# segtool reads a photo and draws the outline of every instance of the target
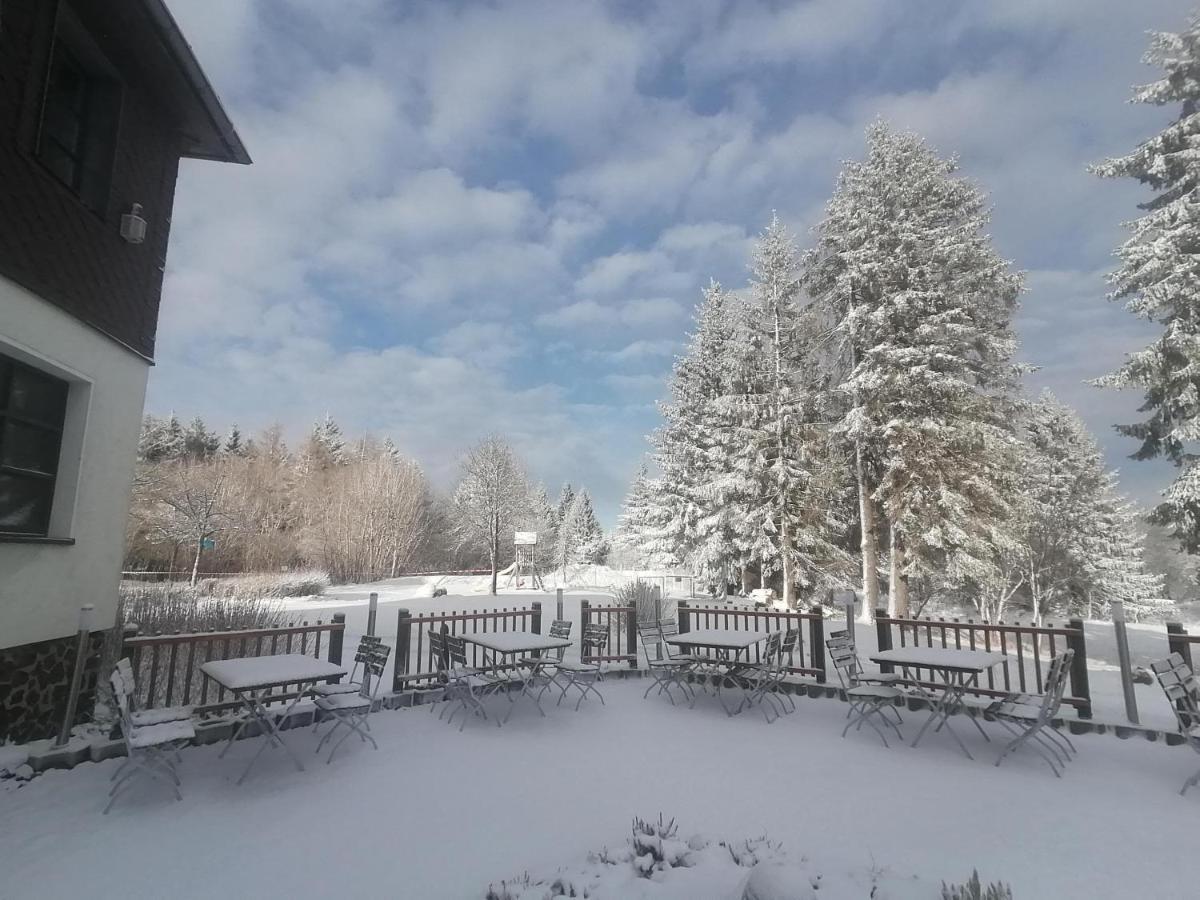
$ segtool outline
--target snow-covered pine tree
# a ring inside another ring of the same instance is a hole
[[[1116,474],[1105,469],[1101,451],[1079,416],[1046,392],[1029,408],[1023,429],[1028,452],[1023,455],[1023,502],[1020,509],[1024,523],[1021,551],[1024,587],[1031,601],[1036,622],[1043,622],[1047,615],[1075,613],[1091,617],[1106,613],[1112,600],[1124,601],[1129,616],[1135,619],[1167,606],[1160,577],[1147,572],[1143,561],[1143,540],[1137,528],[1137,515],[1117,491]]]
[[[683,561],[677,556],[678,548],[668,539],[671,533],[669,509],[664,501],[662,480],[651,478],[644,463],[635,476],[623,504],[618,526],[612,542],[615,550],[632,560],[637,568],[675,567]]]
[[[151,463],[159,461],[164,458],[166,450],[166,422],[150,414],[146,414],[143,419],[137,452],[137,458],[139,462]]]
[[[596,516],[589,492],[582,488],[574,501],[578,508],[573,518],[577,525],[577,547],[576,551],[579,561],[591,565],[601,565],[606,562],[610,545]]]
[[[995,565],[996,527],[1006,517],[1012,479],[1012,423],[1018,370],[1011,361],[1016,345],[1011,323],[1022,281],[995,252],[985,231],[987,212],[985,196],[967,180],[955,176],[957,162],[939,158],[917,135],[893,132],[886,124],[876,123],[867,130],[867,159],[846,164],[818,229],[819,243],[811,258],[821,267],[809,282],[853,354],[853,367],[841,386],[850,403],[839,427],[853,446],[870,454],[879,472],[872,496],[887,513],[890,545],[890,608],[900,616],[908,613],[907,578],[921,565],[931,565],[961,580],[986,578]]]
[[[300,455],[300,468],[306,475],[327,470],[345,463],[348,458],[344,439],[340,428],[327,412],[323,420],[315,423],[308,439]]]
[[[1194,444],[1200,436],[1200,259],[1200,153],[1200,15],[1194,15],[1182,33],[1154,33],[1143,62],[1161,68],[1164,77],[1135,89],[1132,101],[1159,106],[1180,105],[1177,119],[1126,156],[1110,159],[1091,168],[1102,177],[1132,177],[1148,187],[1156,195],[1140,207],[1146,212],[1131,224],[1131,235],[1116,252],[1122,265],[1110,277],[1110,300],[1124,300],[1131,313],[1162,325],[1162,334],[1149,346],[1130,355],[1122,367],[1097,383],[1118,388],[1137,388],[1144,391],[1143,422],[1116,426],[1119,432],[1142,442],[1132,458],[1142,460],[1163,456],[1180,469],[1152,516],[1153,522],[1170,526],[1187,552],[1200,552],[1200,468]]]
[[[195,416],[184,433],[184,453],[192,459],[203,460],[210,458],[216,454],[220,447],[220,438],[214,433],[209,431],[201,416]]]
[[[225,440],[223,448],[223,452],[228,455],[237,456],[245,456],[247,452],[240,430],[235,422],[232,426]]]
[[[731,456],[734,471],[740,475],[743,492],[752,494],[747,506],[750,525],[769,537],[774,552],[760,556],[764,573],[781,572],[784,601],[793,606],[795,587],[807,588],[841,579],[848,558],[836,542],[844,526],[836,517],[830,494],[842,461],[830,451],[827,420],[822,414],[822,387],[814,359],[819,342],[812,329],[815,320],[802,304],[796,247],[789,232],[775,216],[755,246],[749,299],[745,315],[745,338],[732,348],[736,398]]]
[[[173,411],[164,426],[161,438],[161,453],[160,460],[181,459],[187,452],[186,446],[185,431],[176,415]]]
[[[734,469],[735,421],[739,412],[732,353],[746,337],[741,321],[745,306],[714,281],[705,291],[695,315],[695,325],[685,353],[674,365],[667,401],[659,405],[665,422],[650,438],[661,475],[655,486],[656,517],[661,520],[660,548],[678,561],[686,561],[695,571],[725,583],[736,567],[773,554],[769,536],[752,518],[748,500],[760,491],[751,491],[745,474]]]

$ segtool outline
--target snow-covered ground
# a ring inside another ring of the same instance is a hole
[[[707,697],[691,709],[641,697],[646,681],[606,682],[607,705],[549,709],[546,719],[522,705],[503,729],[473,721],[462,734],[422,707],[378,713],[371,722],[381,750],[348,742],[331,766],[312,756],[318,737],[303,728],[286,733],[290,745],[313,763],[300,773],[278,752],[266,754],[241,788],[234,783],[257,744],[240,742],[223,761],[213,745],[183,751],[184,800],[176,803],[153,784],[134,791],[107,816],[100,815],[116,760],[48,773],[25,784],[0,781],[0,896],[8,900],[72,898],[391,897],[424,900],[479,898],[503,880],[554,876],[589,878],[593,898],[732,899],[748,872],[709,848],[699,854],[700,867],[647,882],[620,860],[633,816],[677,818],[683,839],[699,834],[712,844],[765,837],[782,846],[767,862],[792,865],[794,877],[821,877],[820,899],[866,898],[873,883],[879,899],[933,898],[941,879],[964,881],[976,867],[984,880],[1009,880],[1017,898],[1195,897],[1200,861],[1193,851],[1200,792],[1181,799],[1175,792],[1199,761],[1188,749],[1094,735],[1078,736],[1079,757],[1060,781],[1033,755],[1019,754],[997,769],[991,763],[996,750],[969,727],[958,729],[977,756],[969,761],[945,735],[929,735],[920,747],[883,747],[869,731],[840,738],[845,706],[828,700],[801,701],[797,712],[768,727],[755,712],[730,719]],[[910,736],[924,714],[905,714]],[[613,865],[588,859],[606,848]]]

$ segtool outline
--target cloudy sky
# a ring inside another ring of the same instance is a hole
[[[1041,368],[1030,380],[1077,407],[1101,439],[1129,495],[1148,503],[1170,476],[1160,465],[1126,460],[1132,444],[1112,433],[1111,423],[1129,420],[1138,398],[1086,386],[1146,340],[1147,326],[1104,299],[1112,252],[1144,194],[1138,186],[1087,175],[1086,164],[1128,150],[1167,121],[1172,112],[1128,105],[1130,86],[1155,76],[1141,61],[1147,30],[1179,30],[1190,0],[1007,0],[996,2],[862,0],[626,2],[395,2],[391,0],[169,0],[255,161],[249,168],[185,160],[180,174],[157,354],[147,408],[254,430],[278,421],[295,437],[329,410],[347,431],[389,435],[443,486],[452,481],[457,452],[491,431],[506,434],[552,494],[565,479],[588,485],[608,526],[643,454],[674,354],[680,351],[700,289],[711,276],[734,288],[745,283],[748,245],[776,209],[806,243],[843,159],[861,155],[864,125],[878,116],[922,133],[992,194],[996,244],[1029,278],[1019,322],[1025,360]]]

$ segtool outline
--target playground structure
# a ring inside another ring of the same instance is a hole
[[[544,590],[544,586],[537,564],[537,532],[516,532],[514,536],[515,560],[507,570],[508,578],[506,585],[518,589],[528,587],[535,590]]]

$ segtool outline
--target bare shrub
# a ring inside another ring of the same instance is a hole
[[[1012,900],[1011,888],[1001,882],[982,886],[977,871],[973,871],[972,877],[962,885],[948,885],[943,882],[941,896],[943,900]]]
[[[636,605],[638,625],[655,624],[661,619],[674,619],[676,608],[675,601],[663,598],[658,587],[639,579],[623,585],[616,590],[615,597],[617,605],[627,605],[632,602]]]

